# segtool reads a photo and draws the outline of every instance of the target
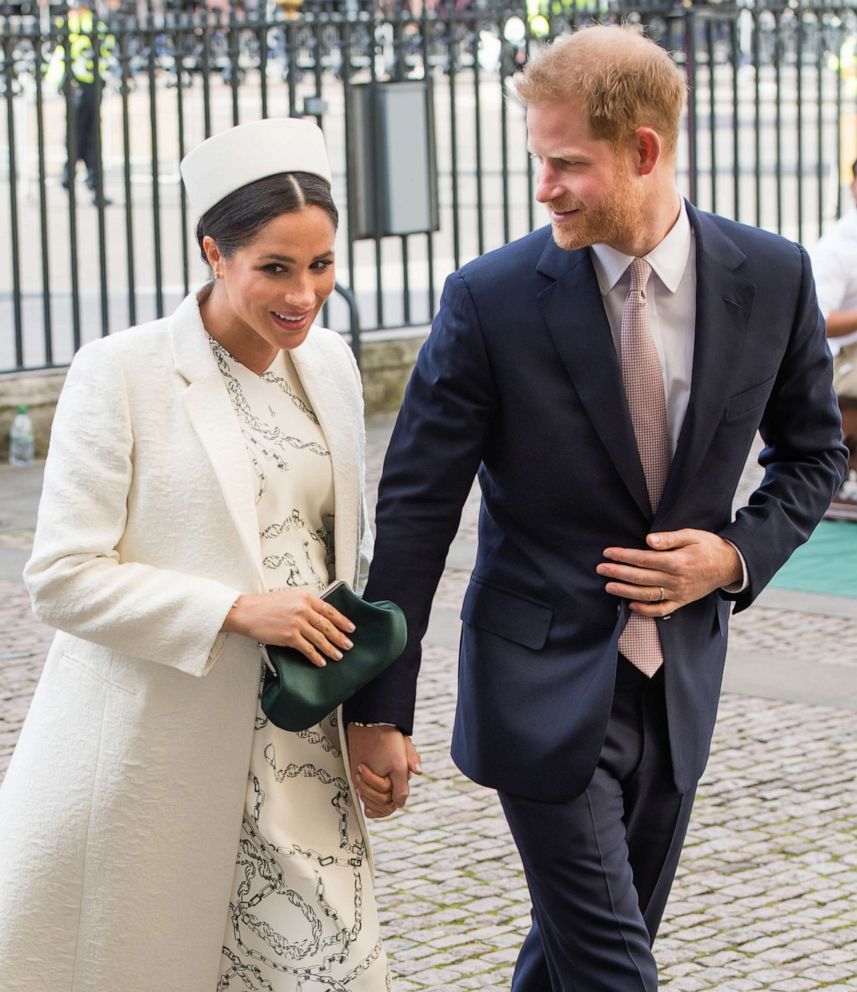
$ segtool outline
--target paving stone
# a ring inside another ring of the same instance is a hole
[[[857,712],[728,694],[723,697],[709,765],[701,784],[679,872],[655,948],[661,967],[663,992],[857,992]],[[415,782],[407,810],[371,827],[377,858],[377,891],[380,917],[399,992],[507,992],[518,948],[530,924],[527,886],[495,794],[464,780],[448,756],[457,678],[455,652],[430,644],[424,654],[416,734],[426,774]],[[733,619],[731,644],[743,649],[794,654],[806,662],[809,678],[816,665],[857,669],[857,620],[756,606]],[[32,620],[22,585],[0,581],[0,777],[5,772],[53,632]],[[438,604],[458,609],[469,578],[466,570],[447,569],[438,592]],[[387,435],[369,429],[370,494],[379,471]],[[461,533],[468,542],[475,539],[478,502],[475,489],[463,513]]]

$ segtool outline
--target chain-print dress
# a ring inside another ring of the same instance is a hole
[[[217,992],[382,992],[391,988],[386,958],[381,948],[366,843],[348,784],[334,714],[306,732],[290,733],[271,725],[258,708],[243,820]],[[271,366],[259,376],[245,368],[212,338],[212,348],[240,424],[254,472],[260,538],[267,590],[295,588],[323,589],[333,572],[334,496],[332,466],[322,429],[308,402],[288,353],[279,352]]]

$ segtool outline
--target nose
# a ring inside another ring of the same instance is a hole
[[[313,286],[309,273],[302,273],[291,280],[285,292],[285,302],[296,309],[310,309],[316,300]]]
[[[556,175],[549,165],[543,164],[539,170],[535,195],[536,200],[542,204],[561,197],[563,192]]]

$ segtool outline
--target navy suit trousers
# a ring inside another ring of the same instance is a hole
[[[668,737],[663,669],[649,680],[620,655],[610,721],[598,765],[588,788],[574,799],[562,802],[541,802],[501,793],[500,798],[523,863],[533,904],[533,924],[520,953],[512,986],[513,992],[653,992],[658,988],[657,971],[651,948],[679,861],[695,790],[679,793],[674,787]]]

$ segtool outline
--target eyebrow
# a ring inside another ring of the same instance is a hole
[[[271,253],[262,256],[262,259],[284,262],[295,264],[296,260],[292,257],[275,253]],[[311,261],[317,261],[335,254],[332,249],[315,256]]]

